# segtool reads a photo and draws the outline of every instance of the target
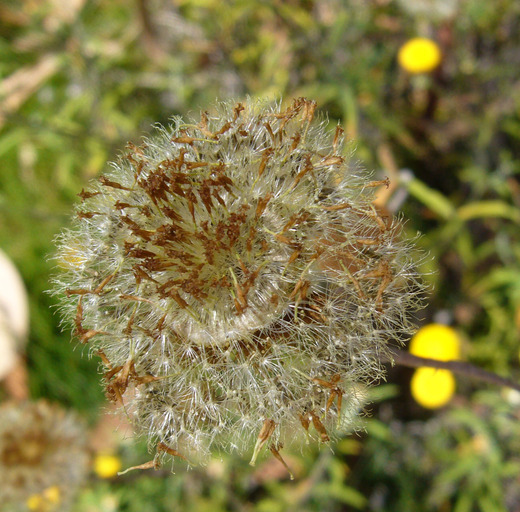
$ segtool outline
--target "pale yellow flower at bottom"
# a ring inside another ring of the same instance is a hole
[[[41,495],[39,494],[32,494],[27,500],[26,504],[29,510],[34,511],[40,510],[43,505],[44,501]]]
[[[121,468],[121,461],[119,457],[112,455],[100,454],[95,457],[94,463],[94,472],[101,478],[111,478],[117,475],[118,472]]]
[[[416,370],[411,381],[411,394],[418,404],[426,408],[434,409],[439,408],[447,404],[452,397],[455,391],[455,380],[453,374],[448,370],[438,369],[426,367],[421,367]]]
[[[26,504],[29,510],[37,512],[45,512],[55,510],[55,507],[60,504],[61,498],[61,492],[58,486],[51,486],[46,489],[40,494],[34,494],[30,496],[27,500]]]
[[[44,497],[49,503],[56,504],[60,503],[61,499],[61,494],[60,489],[58,486],[54,485],[44,490],[43,495]]]

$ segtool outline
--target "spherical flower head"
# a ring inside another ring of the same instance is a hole
[[[119,457],[115,455],[111,454],[106,454],[100,453],[95,457],[93,467],[94,471],[98,477],[103,478],[110,478],[115,477],[121,468],[121,461]]]
[[[77,491],[87,477],[88,459],[84,424],[74,415],[56,406],[41,401],[36,403],[6,404],[0,407],[0,479],[2,483],[0,487],[0,501],[6,510],[51,510],[56,512],[68,510]]]
[[[415,333],[411,341],[409,350],[413,355],[442,361],[446,361],[459,359],[460,355],[460,339],[458,334],[452,327],[441,324],[432,323],[424,326]]]
[[[46,489],[42,492],[38,494],[33,494],[27,499],[26,504],[27,508],[31,511],[40,512],[50,512],[58,510],[60,508],[61,500],[61,492],[59,487],[55,485]]]
[[[455,379],[451,371],[447,370],[425,367],[421,367],[415,371],[410,384],[412,395],[416,402],[425,408],[434,409],[445,406],[451,399],[455,391],[456,384]]]
[[[401,67],[412,74],[426,73],[434,70],[440,64],[442,56],[438,44],[427,38],[418,37],[409,40],[399,49],[398,56],[398,61]]]
[[[130,144],[121,159],[87,190],[82,191],[74,228],[60,236],[58,261],[65,270],[56,279],[56,290],[61,294],[65,317],[71,320],[77,337],[103,358],[107,396],[123,405],[133,418],[137,431],[148,437],[157,452],[203,462],[213,450],[250,452],[253,462],[264,445],[278,457],[281,445],[313,439],[324,443],[334,434],[351,430],[364,399],[363,388],[382,376],[381,358],[388,355],[388,342],[402,340],[410,328],[409,313],[417,307],[420,288],[411,258],[411,244],[402,241],[400,221],[386,217],[372,205],[372,190],[386,182],[372,181],[343,155],[342,129],[328,134],[325,122],[315,121],[315,103],[300,97],[284,110],[279,105],[256,102],[216,105],[214,114],[203,112],[199,120],[174,119],[172,127],[161,127],[139,147]],[[132,385],[136,393],[124,395]]]

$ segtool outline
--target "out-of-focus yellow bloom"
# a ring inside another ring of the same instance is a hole
[[[42,496],[39,494],[32,494],[27,500],[26,504],[29,510],[33,511],[37,511],[41,509],[43,505],[44,501]]]
[[[435,42],[429,39],[417,37],[409,40],[401,47],[398,53],[398,61],[401,67],[410,73],[414,74],[430,72],[438,66],[442,57],[439,47]]]
[[[59,487],[55,485],[44,490],[43,495],[43,496],[49,503],[56,504],[60,503],[61,499],[61,494],[60,489]]]
[[[421,367],[416,370],[411,381],[411,392],[414,399],[423,407],[433,409],[441,407],[447,404],[452,397],[455,391],[455,380],[453,374],[449,370]]]
[[[29,510],[37,512],[46,512],[54,510],[56,506],[60,504],[61,498],[61,492],[58,486],[51,486],[39,494],[33,494],[27,499],[26,504]]]
[[[114,455],[100,454],[95,457],[94,464],[94,472],[101,478],[111,478],[117,475],[118,472],[121,468],[121,462],[120,458]]]
[[[409,350],[411,354],[422,357],[445,361],[460,359],[460,340],[456,331],[452,328],[446,325],[432,323],[421,328],[413,337],[411,341]]]

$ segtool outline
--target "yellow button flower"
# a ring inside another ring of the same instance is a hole
[[[55,504],[59,504],[61,500],[61,492],[59,487],[55,485],[44,490],[43,495],[44,498],[50,503]]]
[[[47,488],[40,494],[33,494],[27,499],[26,503],[27,507],[30,511],[39,512],[49,512],[54,511],[59,504],[61,500],[61,492],[58,486],[52,486]]]
[[[435,409],[444,406],[450,401],[455,391],[455,380],[453,374],[448,370],[437,369],[433,368],[421,367],[416,370],[411,381],[411,394],[418,404],[426,408]]]
[[[30,511],[37,511],[41,509],[44,503],[44,501],[41,495],[39,494],[32,494],[27,500],[26,504],[27,506]]]
[[[117,475],[118,472],[121,468],[121,461],[119,457],[112,455],[104,454],[100,454],[95,457],[94,464],[94,472],[101,478],[111,478]]]
[[[422,357],[445,361],[460,359],[460,340],[456,331],[447,325],[431,323],[421,328],[413,337],[411,341],[409,350],[411,354]]]
[[[414,74],[430,72],[438,66],[441,60],[441,52],[438,45],[430,39],[417,37],[409,40],[401,47],[398,53],[398,61],[401,67],[410,73]]]

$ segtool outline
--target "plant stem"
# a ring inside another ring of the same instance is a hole
[[[500,386],[505,386],[520,391],[520,384],[514,381],[483,369],[466,362],[460,361],[441,361],[433,359],[416,356],[399,349],[391,348],[391,356],[388,361],[394,364],[413,368],[422,367],[427,367],[450,370],[454,373],[466,376],[466,377]]]

